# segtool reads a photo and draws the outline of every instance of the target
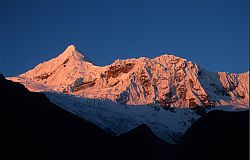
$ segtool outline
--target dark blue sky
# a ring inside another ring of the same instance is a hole
[[[187,59],[197,63],[201,66],[213,71],[243,72],[248,70],[249,62],[249,7],[248,0],[167,0],[159,1],[155,0],[149,1],[143,0],[98,0],[100,1],[90,0],[86,1],[82,0],[77,1],[71,0],[66,1],[60,0],[1,0],[0,33],[0,71],[6,76],[18,75],[32,68],[39,63],[50,59],[56,56],[64,50],[68,45],[73,44],[77,45],[78,50],[90,57],[95,64],[100,65],[106,65],[119,58],[139,57],[141,56],[154,57],[164,53],[170,53]]]

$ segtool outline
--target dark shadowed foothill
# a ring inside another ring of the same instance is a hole
[[[248,133],[249,135],[248,126],[248,111],[238,112],[212,111],[201,118],[191,126],[185,134],[180,144],[172,145],[163,141],[153,134],[151,130],[145,125],[141,125],[125,134],[115,137],[94,125],[64,110],[50,102],[42,93],[29,92],[23,85],[6,80],[1,74],[0,79],[1,116],[3,124],[1,128],[1,147],[4,148],[0,151],[10,159],[14,158],[23,159],[144,159],[158,159],[183,160],[190,159],[194,160],[203,159],[228,159],[239,159],[241,160],[248,159]]]

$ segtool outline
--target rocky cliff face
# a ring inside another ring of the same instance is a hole
[[[76,50],[74,46],[69,46],[61,55],[49,61],[40,64],[33,69],[16,77],[10,77],[9,79],[23,83],[28,88],[33,91],[44,91],[46,90],[67,93],[89,98],[97,98],[110,99],[117,102],[130,105],[153,104],[160,105],[167,108],[172,107],[192,108],[199,106],[208,107],[206,106],[227,105],[248,106],[249,100],[249,72],[238,74],[231,74],[223,72],[210,72],[187,60],[173,55],[164,55],[151,59],[142,57],[137,59],[117,60],[110,65],[102,67],[96,66],[87,60],[81,53]]]

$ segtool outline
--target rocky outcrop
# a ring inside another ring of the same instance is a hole
[[[133,68],[134,64],[132,63],[126,63],[128,64],[118,65],[110,66],[108,70],[106,72],[105,70],[104,76],[105,74],[105,78],[109,79],[110,78],[117,78],[120,74],[125,73],[129,73],[129,71]]]

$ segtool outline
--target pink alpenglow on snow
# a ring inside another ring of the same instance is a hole
[[[10,80],[22,83],[31,91],[50,91],[61,92],[87,98],[106,99],[123,104],[132,105],[139,105],[158,104],[165,107],[192,108],[199,106],[205,107],[210,106],[220,106],[233,105],[239,107],[249,107],[249,72],[238,74],[223,72],[212,72],[200,67],[188,60],[172,55],[165,54],[151,59],[143,57],[139,58],[134,58],[123,60],[115,60],[112,64],[105,66],[97,66],[93,64],[82,54],[78,51],[74,45],[70,45],[62,54],[48,61],[38,64],[35,68],[15,77],[9,77]]]

